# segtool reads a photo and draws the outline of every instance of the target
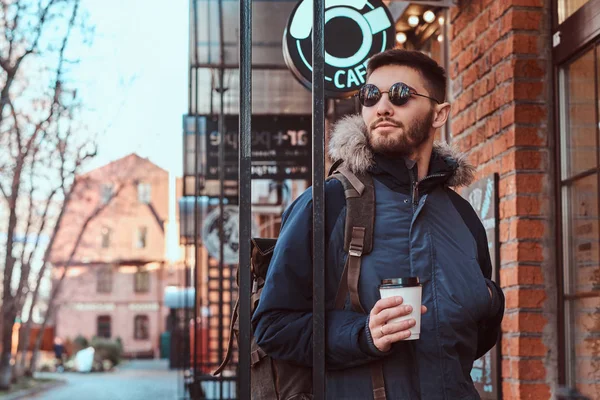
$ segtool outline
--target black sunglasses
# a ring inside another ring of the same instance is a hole
[[[411,95],[427,98],[434,101],[439,104],[441,103],[437,99],[424,95],[418,93],[402,82],[394,83],[387,92],[391,103],[396,106],[401,106],[407,103]],[[358,96],[359,100],[362,106],[371,107],[378,103],[382,96],[381,90],[376,86],[372,84],[366,84],[359,89]]]

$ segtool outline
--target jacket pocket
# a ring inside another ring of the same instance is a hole
[[[440,260],[436,260],[436,272],[440,297],[449,301],[457,307],[460,312],[466,313],[471,320],[477,323],[483,320],[488,316],[491,305],[491,298],[485,280],[479,266],[478,261],[474,258],[469,259],[457,260],[445,266],[442,264]]]

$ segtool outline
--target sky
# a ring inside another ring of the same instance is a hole
[[[145,157],[170,173],[170,204],[167,252],[167,258],[176,258],[178,253],[178,239],[174,224],[175,218],[175,178],[182,175],[182,115],[187,112],[188,82],[188,43],[189,5],[187,0],[177,0],[168,2],[155,0],[83,0],[82,9],[87,13],[89,25],[94,29],[91,45],[78,45],[71,50],[81,62],[72,70],[72,78],[77,82],[79,98],[87,105],[83,119],[92,132],[98,132],[98,155],[85,169],[91,170],[132,153]]]
[[[90,46],[77,46],[77,53],[81,62],[73,74],[80,88],[79,93],[89,109],[85,117],[92,131],[100,132],[98,154],[95,160],[89,164],[89,169],[95,168],[134,152],[177,176],[182,175],[182,115],[187,111],[188,57],[188,29],[189,11],[188,0],[179,0],[168,2],[153,0],[83,0],[82,7],[87,12],[89,24],[95,29]]]

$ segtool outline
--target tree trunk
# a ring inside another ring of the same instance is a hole
[[[33,350],[30,364],[27,372],[32,375],[35,370],[42,338],[42,334],[49,320],[50,316],[53,311],[56,298],[60,290],[68,270],[72,263],[89,224],[105,209],[109,206],[116,197],[118,196],[125,186],[123,182],[108,202],[96,208],[94,212],[88,216],[82,225],[79,234],[66,263],[65,264],[61,275],[58,281],[51,291],[47,309],[44,318],[43,322],[40,328],[40,334],[37,336]]]
[[[30,338],[32,325],[33,323],[32,319],[33,309],[37,300],[39,288],[39,282],[37,282],[35,290],[33,294],[32,305],[30,309],[27,321],[25,324],[23,333],[20,341],[23,345],[18,363],[18,367],[19,371],[25,371],[26,365],[26,361]]]
[[[5,308],[5,312],[3,313],[2,338],[2,351],[0,357],[0,390],[9,390],[11,385],[12,371],[11,360],[12,356],[11,352],[12,348],[12,333],[15,317],[15,312],[7,311],[14,307],[10,304],[4,304]]]
[[[49,302],[47,311],[46,311],[44,319],[40,328],[39,333],[36,338],[29,366],[26,372],[27,376],[33,376],[37,366],[37,362],[39,354],[39,351],[41,347],[41,343],[43,338],[43,333],[48,322],[53,308],[53,298],[51,298]],[[58,282],[60,286],[62,280]]]
[[[27,371],[28,375],[32,376],[35,371],[44,330],[49,320],[54,307],[55,300],[59,292],[67,272],[68,267],[79,244],[81,240],[81,234],[76,243],[74,250],[71,255],[69,261],[63,270],[60,278],[51,292],[46,312],[41,326],[40,327],[39,333],[36,338],[29,367]],[[85,226],[87,227],[87,222]]]

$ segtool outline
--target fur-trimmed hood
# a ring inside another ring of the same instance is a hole
[[[340,160],[344,160],[344,166],[355,173],[365,173],[374,163],[372,150],[368,147],[366,133],[367,129],[365,123],[360,115],[353,115],[344,118],[335,125],[332,132],[329,143],[329,154],[333,162]],[[435,142],[433,152],[437,154],[448,163],[455,165],[454,171],[445,184],[454,187],[467,186],[473,181],[475,169],[473,165],[468,162],[466,156],[455,148],[443,142]]]

